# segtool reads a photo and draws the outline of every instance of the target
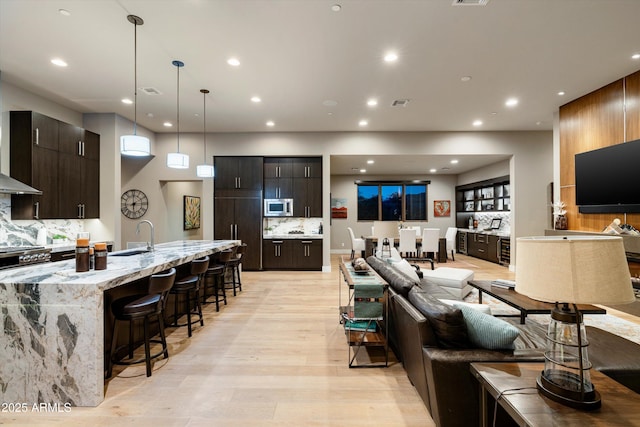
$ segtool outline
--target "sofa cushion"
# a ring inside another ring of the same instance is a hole
[[[420,285],[420,278],[418,277],[416,268],[411,265],[407,260],[403,259],[399,261],[394,261],[390,259],[389,264],[399,272],[403,274],[415,285]]]
[[[488,315],[466,305],[457,303],[453,306],[461,310],[467,329],[469,340],[475,346],[480,348],[493,350],[508,349],[514,349],[514,341],[519,335],[519,330],[514,326],[498,318]]]
[[[367,259],[367,263],[394,289],[397,293],[406,297],[415,284],[407,276],[401,273],[384,261],[374,256],[369,256]]]
[[[445,348],[469,348],[471,344],[468,337],[466,325],[461,310],[443,303],[436,298],[422,291],[418,287],[414,287],[409,293],[408,298],[415,308],[423,314],[428,319],[440,347]]]
[[[492,315],[490,306],[487,304],[482,304],[470,303],[456,300],[439,298],[441,302],[451,306],[455,306],[456,304],[463,305],[468,307],[479,311],[485,314]]]

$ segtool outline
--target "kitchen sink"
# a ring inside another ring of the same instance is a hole
[[[146,249],[141,249],[127,250],[111,253],[108,255],[114,257],[124,257],[142,254],[150,252],[149,250],[145,248]]]

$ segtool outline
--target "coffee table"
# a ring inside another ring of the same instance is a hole
[[[536,388],[536,378],[544,368],[544,364],[527,362],[517,363],[498,362],[500,363],[472,363],[470,367],[471,373],[479,382],[480,392],[480,426],[491,426],[494,418],[495,400],[518,426],[542,427],[553,426],[574,426],[578,427],[595,426],[640,426],[640,405],[638,405],[638,394],[593,368],[590,372],[592,382],[602,397],[602,408],[594,411],[580,411],[553,401],[540,394]],[[499,425],[503,425],[508,421],[503,419]]]
[[[492,286],[491,281],[474,280],[467,283],[479,291],[478,303],[482,303],[482,295],[485,293],[499,300],[520,311],[520,315],[495,315],[503,317],[520,317],[520,323],[525,325],[525,320],[528,314],[550,314],[556,304],[543,302],[532,299],[513,290],[497,286]],[[606,314],[606,310],[597,306],[584,304],[578,304],[576,308],[584,314]]]

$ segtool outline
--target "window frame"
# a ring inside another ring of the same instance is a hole
[[[431,180],[413,180],[409,181],[356,181],[357,191],[357,221],[428,221],[429,217],[428,202],[428,186]],[[407,220],[407,200],[406,202],[407,193],[406,186],[416,187],[414,186],[424,186],[424,218],[420,219],[412,218]],[[400,218],[383,218],[383,187],[401,187],[401,214]],[[377,187],[377,218],[368,218],[370,217],[361,218],[360,187]]]

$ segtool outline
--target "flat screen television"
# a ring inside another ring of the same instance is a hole
[[[576,202],[580,213],[640,213],[640,139],[582,153],[575,155],[575,168]]]

